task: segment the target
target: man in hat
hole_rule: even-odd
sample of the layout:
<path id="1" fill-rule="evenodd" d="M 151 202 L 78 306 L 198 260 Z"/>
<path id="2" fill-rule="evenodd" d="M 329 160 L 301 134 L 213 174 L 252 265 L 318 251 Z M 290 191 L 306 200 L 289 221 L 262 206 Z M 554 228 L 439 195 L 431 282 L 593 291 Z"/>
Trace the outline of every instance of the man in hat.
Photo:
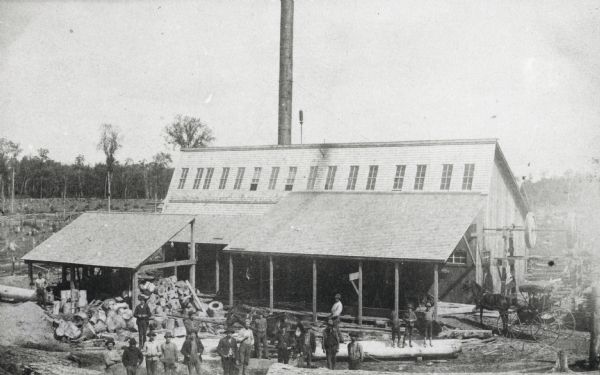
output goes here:
<path id="1" fill-rule="evenodd" d="M 427 338 L 429 338 L 429 344 L 431 348 L 432 346 L 432 342 L 433 320 L 433 311 L 431 310 L 432 304 L 428 301 L 425 306 L 426 306 L 426 310 L 424 313 L 425 332 L 424 339 L 424 344 L 426 347 L 427 343 Z"/>
<path id="2" fill-rule="evenodd" d="M 169 331 L 167 331 L 164 336 L 165 338 L 165 343 L 162 344 L 160 348 L 161 350 L 161 355 L 160 359 L 163 363 L 164 369 L 166 375 L 176 375 L 176 366 L 178 355 L 178 350 L 176 345 L 172 342 L 173 334 Z"/>
<path id="3" fill-rule="evenodd" d="M 202 343 L 197 334 L 197 330 L 191 330 L 187 335 L 180 352 L 184 355 L 184 364 L 187 364 L 188 370 L 189 375 L 193 375 L 193 370 L 195 370 L 196 375 L 200 375 L 200 370 L 202 359 L 201 355 L 202 355 L 204 348 Z"/>
<path id="4" fill-rule="evenodd" d="M 327 322 L 327 326 L 323 332 L 322 345 L 323 350 L 326 354 L 327 364 L 327 368 L 333 370 L 335 369 L 336 361 L 336 356 L 339 349 L 339 343 L 340 343 L 338 334 L 334 326 L 333 320 L 329 319 Z"/>
<path id="5" fill-rule="evenodd" d="M 157 368 L 159 358 L 161 354 L 161 350 L 159 344 L 155 341 L 156 333 L 150 331 L 147 336 L 148 336 L 148 340 L 144 343 L 142 351 L 145 357 L 146 361 L 146 369 L 148 375 L 158 375 Z"/>
<path id="6" fill-rule="evenodd" d="M 332 305 L 330 317 L 333 321 L 334 327 L 340 343 L 344 342 L 343 338 L 339 329 L 340 317 L 343 310 L 343 306 L 341 300 L 341 294 L 336 292 L 335 297 L 335 303 Z"/>
<path id="7" fill-rule="evenodd" d="M 351 332 L 350 334 L 351 342 L 347 346 L 349 370 L 359 370 L 362 362 L 364 358 L 364 354 L 363 349 L 361 345 L 357 340 L 358 336 L 358 332 Z"/>
<path id="8" fill-rule="evenodd" d="M 226 336 L 221 339 L 220 340 L 217 347 L 217 352 L 221 357 L 222 364 L 224 375 L 234 375 L 235 371 L 235 358 L 237 350 L 237 344 L 236 340 L 232 337 L 233 329 L 229 326 L 226 330 Z"/>
<path id="9" fill-rule="evenodd" d="M 258 358 L 264 357 L 264 358 L 268 359 L 267 346 L 267 321 L 263 314 L 260 312 L 254 322 L 254 326 L 255 338 L 254 343 L 255 349 L 255 353 Z M 261 344 L 262 346 L 262 354 L 261 351 Z"/>
<path id="10" fill-rule="evenodd" d="M 43 308 L 45 307 L 46 301 L 46 293 L 47 295 L 46 289 L 48 285 L 47 281 L 46 280 L 43 276 L 41 272 L 39 272 L 37 278 L 34 282 L 36 291 L 37 303 Z"/>
<path id="11" fill-rule="evenodd" d="M 311 326 L 306 326 L 302 322 L 298 322 L 296 332 L 296 349 L 298 356 L 298 363 L 300 368 L 303 361 L 307 368 L 312 368 L 312 357 L 316 350 L 316 338 Z"/>
<path id="12" fill-rule="evenodd" d="M 285 321 L 281 323 L 279 331 L 277 335 L 277 341 L 276 345 L 277 351 L 277 358 L 279 363 L 288 364 L 290 355 L 290 350 L 293 349 L 293 344 L 292 339 L 289 334 L 286 326 Z"/>
<path id="13" fill-rule="evenodd" d="M 113 338 L 109 338 L 105 343 L 106 349 L 103 355 L 105 366 L 105 373 L 110 374 L 119 374 L 118 368 L 118 364 L 122 361 L 121 357 L 118 352 L 114 348 L 115 343 Z"/>
<path id="14" fill-rule="evenodd" d="M 151 316 L 151 312 L 149 307 L 147 303 L 147 297 L 141 293 L 138 298 L 140 302 L 136 307 L 134 311 L 134 315 L 138 329 L 140 345 L 142 348 L 145 342 L 147 329 L 149 324 L 149 320 Z"/>
<path id="15" fill-rule="evenodd" d="M 124 349 L 122 356 L 122 361 L 123 365 L 126 369 L 127 375 L 136 375 L 137 369 L 143 361 L 143 357 L 142 353 L 138 347 L 136 346 L 137 342 L 134 338 L 129 338 L 129 346 Z"/>
<path id="16" fill-rule="evenodd" d="M 243 329 L 239 333 L 240 337 L 239 348 L 239 359 L 241 368 L 240 375 L 245 375 L 245 371 L 249 363 L 249 360 L 251 356 L 252 349 L 254 345 L 254 334 L 250 328 L 250 320 L 248 319 L 243 322 Z"/>

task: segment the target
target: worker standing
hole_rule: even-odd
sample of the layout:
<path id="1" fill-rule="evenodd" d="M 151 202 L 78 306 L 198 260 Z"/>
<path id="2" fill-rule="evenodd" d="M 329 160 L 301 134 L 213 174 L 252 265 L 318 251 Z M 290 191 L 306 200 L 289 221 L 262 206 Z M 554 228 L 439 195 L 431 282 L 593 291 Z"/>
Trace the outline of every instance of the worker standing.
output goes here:
<path id="1" fill-rule="evenodd" d="M 241 368 L 240 375 L 246 375 L 246 368 L 248 367 L 249 361 L 254 344 L 254 334 L 250 328 L 251 321 L 248 318 L 243 325 L 243 329 L 239 332 L 241 340 L 239 344 L 239 359 Z"/>
<path id="2" fill-rule="evenodd" d="M 234 375 L 235 371 L 235 357 L 237 350 L 237 341 L 230 335 L 234 332 L 231 327 L 227 327 L 226 332 L 226 336 L 221 339 L 220 340 L 217 347 L 217 352 L 221 358 L 222 366 L 224 375 Z"/>
<path id="3" fill-rule="evenodd" d="M 201 356 L 204 350 L 204 347 L 201 341 L 197 335 L 197 331 L 193 330 L 188 333 L 180 352 L 184 355 L 184 363 L 187 364 L 188 370 L 189 375 L 193 375 L 193 369 L 196 375 L 200 375 L 202 358 Z"/>
<path id="4" fill-rule="evenodd" d="M 46 295 L 46 289 L 48 284 L 46 280 L 43 276 L 41 272 L 39 272 L 37 278 L 34 282 L 35 287 L 36 291 L 37 303 L 42 307 L 44 307 L 46 303 L 47 296 Z"/>
<path id="5" fill-rule="evenodd" d="M 143 361 L 143 355 L 139 348 L 136 345 L 136 340 L 133 338 L 129 338 L 129 346 L 124 349 L 122 356 L 122 363 L 126 370 L 127 375 L 137 375 L 137 369 Z"/>
<path id="6" fill-rule="evenodd" d="M 255 338 L 254 347 L 255 345 L 255 353 L 258 358 L 263 358 L 268 359 L 267 344 L 267 320 L 262 313 L 258 313 L 257 318 L 254 322 Z"/>
<path id="7" fill-rule="evenodd" d="M 426 306 L 426 310 L 424 313 L 425 329 L 424 342 L 424 346 L 428 345 L 427 344 L 427 340 L 429 337 L 429 344 L 431 348 L 432 346 L 432 342 L 433 320 L 433 311 L 431 310 L 432 304 L 428 301 L 425 306 Z"/>
<path id="8" fill-rule="evenodd" d="M 176 375 L 177 369 L 178 350 L 176 344 L 171 341 L 173 334 L 169 331 L 167 331 L 164 336 L 166 341 L 161 346 L 161 357 L 160 359 L 163 363 L 164 370 L 166 375 Z"/>
<path id="9" fill-rule="evenodd" d="M 290 356 L 290 351 L 293 347 L 290 336 L 287 330 L 286 323 L 281 323 L 279 331 L 277 335 L 277 343 L 276 343 L 278 363 L 288 364 Z"/>
<path id="10" fill-rule="evenodd" d="M 334 326 L 333 320 L 329 319 L 327 323 L 327 326 L 323 332 L 322 346 L 323 350 L 326 354 L 327 364 L 327 368 L 333 370 L 335 369 L 336 361 L 336 356 L 339 349 L 339 337 Z"/>
<path id="11" fill-rule="evenodd" d="M 340 319 L 343 309 L 343 305 L 341 301 L 341 294 L 336 292 L 335 297 L 335 301 L 331 308 L 331 312 L 330 316 L 333 321 L 333 326 L 338 337 L 339 344 L 344 342 L 343 338 L 339 329 Z"/>
<path id="12" fill-rule="evenodd" d="M 156 333 L 150 331 L 147 336 L 149 340 L 144 343 L 142 351 L 145 356 L 146 364 L 146 369 L 147 375 L 158 375 L 157 368 L 158 362 L 161 352 L 159 344 L 155 341 Z"/>
<path id="13" fill-rule="evenodd" d="M 358 332 L 351 332 L 350 334 L 351 342 L 347 345 L 349 370 L 359 370 L 362 362 L 364 358 L 364 354 L 362 346 L 357 340 L 358 336 Z"/>
<path id="14" fill-rule="evenodd" d="M 134 315 L 138 329 L 140 345 L 143 347 L 146 338 L 146 334 L 148 327 L 151 314 L 150 308 L 146 302 L 148 298 L 144 295 L 141 295 L 137 298 L 141 301 L 136 307 L 134 311 Z"/>
<path id="15" fill-rule="evenodd" d="M 110 338 L 105 342 L 106 349 L 104 353 L 103 352 L 103 357 L 105 365 L 105 374 L 119 374 L 118 368 L 118 364 L 121 363 L 122 359 L 118 352 L 114 349 L 115 343 L 114 339 Z"/>

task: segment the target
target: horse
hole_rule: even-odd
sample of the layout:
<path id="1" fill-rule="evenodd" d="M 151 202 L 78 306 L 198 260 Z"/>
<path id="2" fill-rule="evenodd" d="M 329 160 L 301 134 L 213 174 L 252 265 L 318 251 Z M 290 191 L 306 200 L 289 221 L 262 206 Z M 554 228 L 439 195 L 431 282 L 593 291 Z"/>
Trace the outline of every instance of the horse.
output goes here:
<path id="1" fill-rule="evenodd" d="M 463 291 L 470 291 L 476 306 L 475 308 L 480 310 L 480 324 L 483 325 L 483 309 L 498 311 L 502 320 L 503 330 L 504 335 L 508 332 L 508 312 L 511 307 L 518 306 L 518 302 L 516 296 L 506 296 L 496 293 L 491 293 L 487 291 L 473 280 L 468 280 L 463 285 Z"/>

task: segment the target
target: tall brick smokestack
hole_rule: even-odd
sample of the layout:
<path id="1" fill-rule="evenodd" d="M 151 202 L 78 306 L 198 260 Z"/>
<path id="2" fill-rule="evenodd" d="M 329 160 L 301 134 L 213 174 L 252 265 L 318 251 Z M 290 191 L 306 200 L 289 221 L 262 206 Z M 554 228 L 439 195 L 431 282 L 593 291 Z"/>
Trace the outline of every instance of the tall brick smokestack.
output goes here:
<path id="1" fill-rule="evenodd" d="M 293 16 L 294 0 L 281 0 L 280 48 L 279 94 L 278 119 L 278 145 L 287 145 L 291 144 L 291 127 L 292 109 L 293 53 Z"/>

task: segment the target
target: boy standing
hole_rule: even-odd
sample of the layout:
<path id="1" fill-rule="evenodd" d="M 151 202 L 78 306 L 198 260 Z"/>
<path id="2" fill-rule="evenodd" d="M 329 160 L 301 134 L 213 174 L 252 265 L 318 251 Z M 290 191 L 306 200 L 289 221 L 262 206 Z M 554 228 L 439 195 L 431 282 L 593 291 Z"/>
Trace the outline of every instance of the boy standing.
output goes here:
<path id="1" fill-rule="evenodd" d="M 286 327 L 285 323 L 281 324 L 279 332 L 277 336 L 277 345 L 276 343 L 278 358 L 278 362 L 281 363 L 288 364 L 290 355 L 289 351 L 290 351 L 292 345 L 290 345 L 290 338 L 288 333 Z"/>
<path id="2" fill-rule="evenodd" d="M 237 349 L 237 344 L 235 339 L 231 335 L 234 331 L 230 326 L 226 330 L 226 336 L 221 339 L 218 344 L 217 352 L 221 357 L 222 364 L 224 375 L 234 375 L 235 371 L 235 357 Z"/>
<path id="3" fill-rule="evenodd" d="M 350 335 L 351 342 L 347 345 L 348 355 L 349 370 L 359 370 L 361 366 L 364 356 L 363 350 L 361 344 L 357 341 L 358 333 L 356 332 L 351 332 Z"/>
<path id="4" fill-rule="evenodd" d="M 413 309 L 413 308 L 412 304 L 408 304 L 408 311 L 404 313 L 405 328 L 405 332 L 403 336 L 402 345 L 402 349 L 403 347 L 404 349 L 406 336 L 408 335 L 409 343 L 409 347 L 412 347 L 412 332 L 415 324 L 417 320 L 417 317 Z"/>
<path id="5" fill-rule="evenodd" d="M 39 272 L 37 278 L 34 282 L 35 286 L 37 299 L 37 303 L 43 308 L 45 308 L 46 300 L 46 289 L 48 285 L 47 282 L 43 276 L 41 272 Z"/>
<path id="6" fill-rule="evenodd" d="M 424 312 L 425 330 L 425 332 L 424 343 L 426 347 L 427 338 L 429 338 L 429 343 L 432 348 L 432 341 L 433 317 L 433 311 L 431 310 L 431 306 L 432 306 L 430 302 L 426 302 L 426 311 Z"/>

